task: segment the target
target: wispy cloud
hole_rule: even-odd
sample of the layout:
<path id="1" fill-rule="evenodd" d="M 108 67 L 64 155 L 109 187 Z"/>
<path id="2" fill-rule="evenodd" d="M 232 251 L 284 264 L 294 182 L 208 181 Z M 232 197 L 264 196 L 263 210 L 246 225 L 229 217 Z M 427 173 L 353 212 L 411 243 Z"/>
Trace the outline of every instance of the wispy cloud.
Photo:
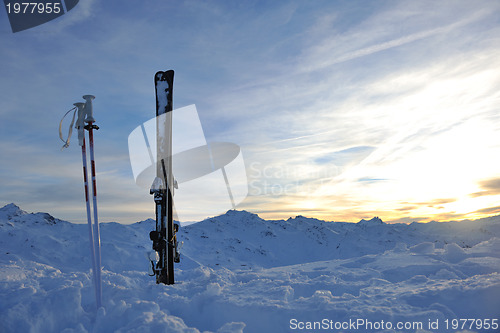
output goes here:
<path id="1" fill-rule="evenodd" d="M 492 195 L 500 195 L 500 178 L 490 178 L 492 179 L 488 179 L 480 181 L 479 184 L 481 191 L 470 194 L 471 197 L 489 196 Z"/>
<path id="2" fill-rule="evenodd" d="M 494 207 L 490 207 L 481 209 L 476 211 L 475 213 L 486 214 L 500 214 L 500 206 L 496 206 Z"/>

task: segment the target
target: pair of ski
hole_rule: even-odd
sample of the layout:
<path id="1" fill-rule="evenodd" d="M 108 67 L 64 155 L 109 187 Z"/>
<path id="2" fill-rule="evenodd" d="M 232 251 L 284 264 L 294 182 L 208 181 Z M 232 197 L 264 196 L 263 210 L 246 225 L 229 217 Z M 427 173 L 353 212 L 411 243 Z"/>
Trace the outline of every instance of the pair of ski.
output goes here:
<path id="1" fill-rule="evenodd" d="M 175 183 L 172 172 L 172 137 L 173 83 L 174 71 L 170 70 L 165 72 L 156 72 L 155 77 L 156 105 L 157 137 L 156 145 L 157 149 L 156 177 L 151 187 L 150 194 L 154 195 L 156 223 L 156 229 L 150 232 L 150 238 L 153 243 L 154 257 L 149 257 L 152 267 L 153 274 L 150 276 L 156 276 L 156 283 L 174 284 L 174 262 L 179 262 L 180 258 L 178 252 L 176 234 L 178 230 L 178 225 L 173 222 L 173 198 Z"/>

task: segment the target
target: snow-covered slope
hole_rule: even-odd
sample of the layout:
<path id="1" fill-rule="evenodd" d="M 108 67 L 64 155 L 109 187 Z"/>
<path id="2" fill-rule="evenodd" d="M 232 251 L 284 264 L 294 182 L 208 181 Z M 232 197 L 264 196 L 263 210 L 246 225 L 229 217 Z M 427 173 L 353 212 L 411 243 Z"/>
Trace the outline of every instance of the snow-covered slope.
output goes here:
<path id="1" fill-rule="evenodd" d="M 357 223 L 326 222 L 299 216 L 285 221 L 267 221 L 245 211 L 230 211 L 223 215 L 181 228 L 178 237 L 183 243 L 181 263 L 176 266 L 176 285 L 157 285 L 147 274 L 146 252 L 151 248 L 149 233 L 155 222 L 148 220 L 130 225 L 115 223 L 101 223 L 103 279 L 103 309 L 95 310 L 91 277 L 87 225 L 68 223 L 45 213 L 28 214 L 12 203 L 0 210 L 0 332 L 7 332 L 217 332 L 444 332 L 469 331 L 496 332 L 500 331 L 493 323 L 500 321 L 500 217 L 471 221 L 439 223 L 386 224 L 377 218 Z M 462 319 L 477 319 L 462 326 Z M 408 326 L 398 330 L 397 323 Z"/>
<path id="2" fill-rule="evenodd" d="M 180 240 L 185 240 L 189 247 L 185 250 L 186 254 L 192 254 L 209 266 L 213 263 L 232 268 L 243 266 L 271 267 L 304 263 L 323 260 L 343 259 L 381 253 L 392 249 L 399 243 L 403 243 L 410 247 L 423 242 L 432 242 L 436 248 L 443 248 L 446 244 L 455 243 L 464 248 L 469 248 L 483 241 L 489 240 L 494 235 L 500 235 L 500 217 L 475 221 L 438 223 L 386 224 L 377 217 L 367 221 L 362 219 L 359 223 L 326 222 L 301 216 L 286 220 L 268 221 L 245 211 L 229 211 L 224 215 L 209 219 L 181 229 Z"/>

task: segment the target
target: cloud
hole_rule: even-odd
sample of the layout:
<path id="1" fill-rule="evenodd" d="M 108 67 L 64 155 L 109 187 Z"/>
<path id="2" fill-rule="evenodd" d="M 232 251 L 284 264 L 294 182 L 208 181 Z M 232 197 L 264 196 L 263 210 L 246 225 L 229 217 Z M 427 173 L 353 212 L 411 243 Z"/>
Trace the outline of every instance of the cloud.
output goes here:
<path id="1" fill-rule="evenodd" d="M 437 198 L 439 199 L 435 199 L 425 202 L 421 202 L 417 203 L 417 205 L 422 206 L 432 207 L 441 206 L 445 204 L 450 203 L 457 201 L 457 199 L 455 198 L 441 198 L 443 199 Z"/>
<path id="2" fill-rule="evenodd" d="M 365 20 L 358 24 L 354 23 L 346 32 L 341 30 L 342 25 L 339 21 L 339 15 L 323 14 L 319 16 L 328 19 L 318 19 L 318 24 L 321 28 L 311 30 L 319 36 L 309 36 L 315 43 L 306 49 L 301 60 L 301 69 L 305 71 L 315 71 L 329 68 L 334 65 L 369 56 L 381 52 L 435 36 L 450 34 L 469 24 L 476 22 L 491 14 L 491 8 L 467 8 L 461 4 L 453 8 L 452 12 L 448 3 L 445 10 L 434 9 L 432 14 L 428 12 L 427 4 L 422 3 L 418 5 L 408 6 L 408 4 L 385 8 L 375 12 Z M 425 23 L 420 19 L 423 14 L 427 19 Z"/>
<path id="3" fill-rule="evenodd" d="M 412 206 L 405 206 L 398 208 L 396 208 L 397 211 L 408 212 L 408 211 L 412 211 L 418 208 L 419 207 L 414 205 Z"/>
<path id="4" fill-rule="evenodd" d="M 482 190 L 479 192 L 471 193 L 470 196 L 473 197 L 477 197 L 495 195 L 499 195 L 500 193 L 500 178 L 492 178 L 484 180 L 483 180 L 479 182 L 479 186 Z"/>
<path id="5" fill-rule="evenodd" d="M 384 221 L 384 222 L 392 224 L 397 223 L 402 223 L 409 224 L 414 222 L 418 222 L 423 223 L 429 222 L 429 218 L 427 217 L 402 217 L 400 218 L 392 219 L 389 221 Z"/>
<path id="6" fill-rule="evenodd" d="M 51 211 L 60 218 L 81 223 L 86 222 L 82 165 L 80 148 L 74 136 L 74 140 L 69 148 L 64 151 L 59 151 L 62 144 L 58 143 L 49 148 L 44 146 L 43 142 L 13 139 L 0 142 L 0 152 L 2 152 L 2 162 L 0 166 L 0 177 L 1 181 L 0 202 L 7 203 L 14 202 L 31 211 Z M 127 155 L 118 155 L 111 145 L 107 145 L 103 142 L 96 142 L 96 160 L 99 214 L 101 221 L 118 221 L 129 223 L 153 216 L 153 210 L 146 216 L 143 208 L 149 204 L 153 205 L 148 191 L 143 191 L 135 185 L 134 180 L 131 174 Z M 128 172 L 122 172 L 124 167 Z M 56 132 L 54 128 L 54 137 Z"/>
<path id="7" fill-rule="evenodd" d="M 326 154 L 319 157 L 315 158 L 315 162 L 320 164 L 331 163 L 335 165 L 342 166 L 352 164 L 358 162 L 362 160 L 372 152 L 375 150 L 375 147 L 367 146 L 356 146 L 358 147 L 353 147 L 334 152 L 329 152 Z"/>
<path id="8" fill-rule="evenodd" d="M 99 5 L 99 2 L 95 0 L 80 0 L 75 7 L 60 18 L 53 22 L 52 26 L 46 28 L 50 29 L 50 33 L 58 32 L 59 33 L 63 31 L 69 27 L 77 24 L 86 22 L 87 24 L 91 24 L 89 21 L 90 18 L 102 9 Z"/>
<path id="9" fill-rule="evenodd" d="M 500 206 L 495 206 L 497 207 L 490 207 L 478 210 L 473 213 L 488 214 L 500 214 Z"/>
<path id="10" fill-rule="evenodd" d="M 314 71 L 333 66 L 334 65 L 371 55 L 375 53 L 379 52 L 410 43 L 422 39 L 444 32 L 455 26 L 455 25 L 448 26 L 424 31 L 423 31 L 380 43 L 341 54 L 335 57 L 324 55 L 324 61 L 318 61 L 318 59 L 311 61 L 312 66 L 304 68 L 305 71 Z M 333 49 L 321 51 L 331 53 Z M 320 58 L 320 54 L 314 56 Z"/>

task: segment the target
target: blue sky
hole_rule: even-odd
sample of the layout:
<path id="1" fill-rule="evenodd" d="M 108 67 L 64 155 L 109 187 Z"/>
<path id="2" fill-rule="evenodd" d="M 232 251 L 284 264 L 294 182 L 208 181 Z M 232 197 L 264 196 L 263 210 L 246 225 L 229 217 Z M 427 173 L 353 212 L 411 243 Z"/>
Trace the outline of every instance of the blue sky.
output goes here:
<path id="1" fill-rule="evenodd" d="M 0 10 L 0 92 L 0 205 L 15 202 L 27 211 L 47 211 L 56 216 L 76 222 L 85 222 L 80 152 L 75 135 L 71 147 L 62 152 L 57 130 L 61 116 L 85 94 L 96 94 L 94 113 L 100 129 L 95 135 L 99 212 L 102 221 L 134 222 L 153 216 L 153 202 L 149 193 L 135 185 L 128 156 L 127 139 L 132 130 L 155 115 L 153 76 L 157 70 L 175 69 L 174 107 L 196 105 L 207 140 L 232 142 L 240 145 L 247 169 L 249 196 L 238 206 L 267 218 L 284 218 L 300 214 L 330 220 L 355 221 L 377 215 L 388 221 L 422 221 L 472 218 L 500 213 L 500 144 L 497 136 L 500 128 L 499 98 L 500 94 L 500 3 L 491 1 L 371 1 L 145 1 L 141 2 L 82 0 L 73 10 L 53 21 L 22 32 L 11 33 L 5 10 Z"/>

